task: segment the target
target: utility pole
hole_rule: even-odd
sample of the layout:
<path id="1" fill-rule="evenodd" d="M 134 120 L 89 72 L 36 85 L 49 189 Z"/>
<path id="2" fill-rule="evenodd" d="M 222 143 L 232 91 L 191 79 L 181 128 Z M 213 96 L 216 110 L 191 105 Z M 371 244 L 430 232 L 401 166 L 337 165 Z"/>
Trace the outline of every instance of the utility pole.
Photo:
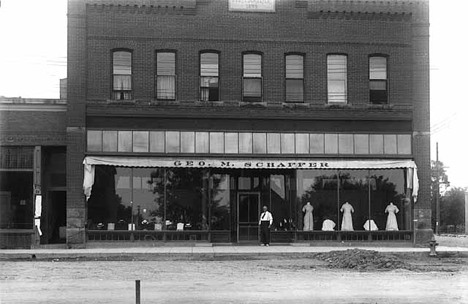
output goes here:
<path id="1" fill-rule="evenodd" d="M 468 191 L 466 192 L 465 193 L 465 234 L 468 234 Z"/>
<path id="2" fill-rule="evenodd" d="M 440 174 L 439 157 L 438 142 L 436 142 L 436 191 L 436 227 L 435 231 L 437 235 L 440 235 L 439 227 L 440 223 L 440 199 L 439 201 L 440 193 L 439 181 L 440 179 Z"/>

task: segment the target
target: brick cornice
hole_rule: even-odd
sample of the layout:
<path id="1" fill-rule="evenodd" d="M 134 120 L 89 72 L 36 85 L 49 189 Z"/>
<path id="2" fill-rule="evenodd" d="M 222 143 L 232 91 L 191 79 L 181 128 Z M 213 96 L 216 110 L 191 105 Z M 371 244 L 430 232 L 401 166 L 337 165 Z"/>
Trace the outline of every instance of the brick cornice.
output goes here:
<path id="1" fill-rule="evenodd" d="M 115 103 L 102 103 L 88 102 L 86 112 L 87 116 L 98 116 L 143 117 L 201 118 L 214 118 L 245 119 L 243 118 L 256 119 L 319 120 L 387 120 L 411 121 L 413 116 L 412 105 L 387 105 L 383 106 L 369 105 L 348 105 L 344 106 L 322 105 L 300 104 L 295 105 L 281 104 L 274 104 L 270 105 L 260 104 L 254 105 L 242 104 L 234 102 L 225 104 L 221 103 L 213 105 L 207 105 L 200 103 L 158 104 L 153 104 L 150 102 L 140 102 L 119 104 Z"/>
<path id="2" fill-rule="evenodd" d="M 66 132 L 41 132 L 43 133 L 35 132 L 2 132 L 0 135 L 0 146 L 28 146 L 37 145 L 44 146 L 48 145 L 52 146 L 57 145 L 66 145 Z"/>
<path id="3" fill-rule="evenodd" d="M 365 0 L 316 0 L 302 1 L 296 0 L 296 7 L 304 7 L 307 1 L 308 18 L 313 19 L 335 19 L 358 20 L 400 21 L 410 21 L 414 22 L 418 20 L 428 20 L 427 13 L 429 5 L 429 0 L 394 0 L 390 1 L 382 0 L 375 0 L 371 1 Z"/>
<path id="4" fill-rule="evenodd" d="M 107 11 L 117 11 L 121 13 L 139 14 L 146 13 L 158 14 L 179 15 L 181 14 L 186 15 L 192 15 L 196 14 L 197 0 L 118 0 L 89 0 L 86 2 L 88 10 Z"/>

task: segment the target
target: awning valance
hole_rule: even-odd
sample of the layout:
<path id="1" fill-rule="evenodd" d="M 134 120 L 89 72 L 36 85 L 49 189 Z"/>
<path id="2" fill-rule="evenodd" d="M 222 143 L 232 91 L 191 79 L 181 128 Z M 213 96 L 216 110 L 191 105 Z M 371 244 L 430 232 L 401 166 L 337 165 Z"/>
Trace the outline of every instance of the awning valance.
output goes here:
<path id="1" fill-rule="evenodd" d="M 175 158 L 153 157 L 135 157 L 101 156 L 87 156 L 82 163 L 85 165 L 104 165 L 126 167 L 169 167 L 192 168 L 220 168 L 243 169 L 382 169 L 405 168 L 416 168 L 416 164 L 411 160 L 384 160 L 380 159 L 362 160 L 307 159 L 281 158 L 255 158 L 251 159 L 229 158 Z"/>
<path id="2" fill-rule="evenodd" d="M 383 159 L 339 159 L 287 158 L 253 158 L 249 159 L 235 158 L 197 158 L 189 157 L 183 158 L 179 157 L 175 158 L 163 157 L 148 157 L 100 156 L 86 156 L 83 162 L 85 168 L 84 185 L 85 194 L 88 199 L 91 193 L 91 188 L 94 183 L 94 166 L 98 165 L 102 165 L 124 167 L 155 167 L 190 168 L 215 168 L 238 169 L 394 169 L 398 168 L 407 169 L 410 186 L 413 190 L 413 197 L 417 192 L 418 188 L 417 167 L 414 161 L 405 159 L 400 160 L 398 159 L 391 160 Z"/>

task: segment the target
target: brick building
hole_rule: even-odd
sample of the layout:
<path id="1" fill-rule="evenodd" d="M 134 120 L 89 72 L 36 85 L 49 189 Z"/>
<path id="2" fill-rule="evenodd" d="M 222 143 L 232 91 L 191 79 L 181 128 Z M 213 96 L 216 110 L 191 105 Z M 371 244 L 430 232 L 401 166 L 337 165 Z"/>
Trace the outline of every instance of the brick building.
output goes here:
<path id="1" fill-rule="evenodd" d="M 34 245 L 45 244 L 65 243 L 66 239 L 66 113 L 67 108 L 65 100 L 47 99 L 12 98 L 0 97 L 0 248 L 29 248 Z M 41 233 L 34 229 L 35 225 L 39 226 Z"/>
<path id="2" fill-rule="evenodd" d="M 263 205 L 273 213 L 272 242 L 395 241 L 423 243 L 431 237 L 429 102 L 429 26 L 427 1 L 382 1 L 176 0 L 172 1 L 154 0 L 68 0 L 68 70 L 66 139 L 67 147 L 67 244 L 78 247 L 108 241 L 157 242 L 168 241 L 244 243 L 258 241 L 258 218 Z"/>

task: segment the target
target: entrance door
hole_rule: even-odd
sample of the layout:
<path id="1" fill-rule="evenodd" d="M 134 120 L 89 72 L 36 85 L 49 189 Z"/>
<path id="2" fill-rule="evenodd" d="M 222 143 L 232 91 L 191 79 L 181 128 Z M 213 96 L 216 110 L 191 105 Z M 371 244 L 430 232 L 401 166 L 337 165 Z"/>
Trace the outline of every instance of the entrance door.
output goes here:
<path id="1" fill-rule="evenodd" d="M 247 241 L 258 241 L 259 233 L 259 228 L 258 223 L 260 211 L 260 192 L 251 192 L 243 193 L 238 193 L 237 207 L 237 212 L 238 216 L 237 225 L 238 242 Z"/>
<path id="2" fill-rule="evenodd" d="M 49 201 L 47 207 L 47 224 L 42 227 L 44 234 L 47 238 L 47 244 L 61 243 L 65 243 L 66 239 L 66 234 L 65 236 L 66 228 L 66 191 L 49 191 Z"/>

